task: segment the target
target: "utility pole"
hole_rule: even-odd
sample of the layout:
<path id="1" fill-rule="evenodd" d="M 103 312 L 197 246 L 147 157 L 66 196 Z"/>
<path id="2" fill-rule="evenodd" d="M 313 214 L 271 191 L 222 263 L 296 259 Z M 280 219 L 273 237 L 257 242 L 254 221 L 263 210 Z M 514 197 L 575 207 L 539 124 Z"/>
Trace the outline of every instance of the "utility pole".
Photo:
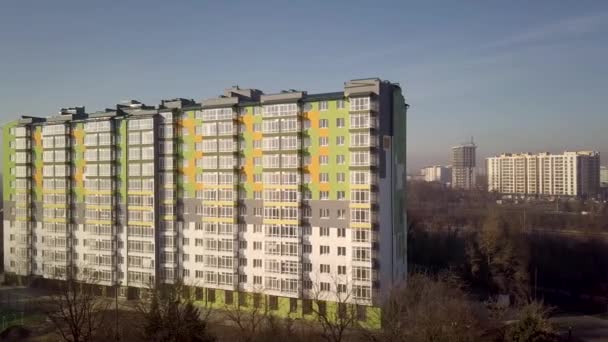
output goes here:
<path id="1" fill-rule="evenodd" d="M 524 213 L 523 220 L 523 228 L 524 232 L 527 231 L 526 218 L 527 220 L 527 209 L 528 208 L 524 207 L 524 211 L 523 215 Z"/>
<path id="2" fill-rule="evenodd" d="M 119 332 L 118 327 L 118 295 L 120 284 L 120 282 L 117 282 L 115 286 L 115 340 L 118 341 L 120 340 Z"/>

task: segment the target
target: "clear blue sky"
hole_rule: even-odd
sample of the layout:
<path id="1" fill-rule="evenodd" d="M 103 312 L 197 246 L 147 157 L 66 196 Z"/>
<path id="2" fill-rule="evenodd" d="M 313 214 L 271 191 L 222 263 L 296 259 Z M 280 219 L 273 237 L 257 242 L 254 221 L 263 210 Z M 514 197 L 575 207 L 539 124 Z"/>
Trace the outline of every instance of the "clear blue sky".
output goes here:
<path id="1" fill-rule="evenodd" d="M 577 149 L 596 149 L 608 157 L 608 3 L 604 1 L 426 1 L 422 2 L 342 1 L 219 1 L 212 3 L 197 1 L 7 1 L 0 2 L 0 123 L 21 114 L 49 115 L 62 106 L 85 105 L 91 112 L 132 98 L 156 105 L 161 98 L 182 97 L 198 99 L 216 96 L 226 87 L 237 84 L 246 87 L 256 87 L 268 92 L 294 88 L 317 92 L 339 90 L 347 79 L 375 76 L 402 83 L 410 106 L 408 134 L 409 169 L 429 163 L 448 163 L 451 146 L 475 136 L 481 156 L 502 152 Z"/>

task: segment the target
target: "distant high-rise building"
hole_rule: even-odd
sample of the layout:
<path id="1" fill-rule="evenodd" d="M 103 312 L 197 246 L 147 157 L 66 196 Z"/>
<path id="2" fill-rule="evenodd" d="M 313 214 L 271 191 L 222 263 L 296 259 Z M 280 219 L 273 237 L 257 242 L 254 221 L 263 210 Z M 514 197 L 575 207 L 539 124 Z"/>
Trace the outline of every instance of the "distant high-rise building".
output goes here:
<path id="1" fill-rule="evenodd" d="M 539 195 L 588 196 L 593 196 L 597 194 L 599 189 L 599 152 L 582 151 L 580 152 L 565 152 L 561 154 L 537 153 L 504 154 L 495 157 L 487 158 L 488 184 L 488 190 L 506 194 Z"/>
<path id="2" fill-rule="evenodd" d="M 474 143 L 472 138 L 471 142 L 457 146 L 452 147 L 452 187 L 460 189 L 469 190 L 475 188 L 476 172 L 475 174 L 476 160 L 476 149 L 477 147 Z"/>
<path id="3" fill-rule="evenodd" d="M 601 166 L 600 169 L 600 186 L 603 187 L 608 187 L 608 166 Z"/>
<path id="4" fill-rule="evenodd" d="M 270 310 L 306 314 L 314 299 L 333 300 L 346 297 L 364 313 L 380 303 L 394 284 L 403 280 L 407 273 L 405 192 L 407 107 L 400 85 L 374 78 L 348 81 L 340 91 L 318 94 L 292 90 L 270 95 L 254 89 L 228 88 L 221 97 L 196 102 L 184 99 L 166 100 L 158 108 L 132 101 L 101 112 L 86 113 L 83 107 L 63 110 L 59 114 L 46 118 L 23 117 L 3 127 L 5 189 L 3 193 L 6 272 L 21 276 L 50 279 L 82 278 L 107 287 L 120 286 L 119 293 L 137 294 L 141 288 L 179 281 L 196 288 L 197 296 L 216 305 L 231 304 L 259 293 Z"/>
<path id="5" fill-rule="evenodd" d="M 429 166 L 421 169 L 421 176 L 424 177 L 424 181 L 429 182 L 439 182 L 445 184 L 451 183 L 452 179 L 452 168 L 449 166 L 439 166 Z"/>

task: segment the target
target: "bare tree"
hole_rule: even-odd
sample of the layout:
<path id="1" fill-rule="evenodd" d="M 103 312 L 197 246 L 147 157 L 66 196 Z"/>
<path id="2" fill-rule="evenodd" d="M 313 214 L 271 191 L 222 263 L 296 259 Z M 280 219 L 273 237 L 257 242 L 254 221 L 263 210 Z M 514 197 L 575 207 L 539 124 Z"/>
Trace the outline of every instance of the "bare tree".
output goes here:
<path id="1" fill-rule="evenodd" d="M 95 275 L 92 273 L 88 276 L 86 281 L 77 280 L 69 276 L 67 280 L 58 282 L 57 288 L 53 292 L 45 303 L 45 314 L 52 323 L 63 340 L 72 342 L 91 341 L 94 337 L 96 333 L 104 323 L 104 313 L 110 304 L 108 300 L 98 297 L 99 289 Z"/>
<path id="2" fill-rule="evenodd" d="M 147 341 L 199 341 L 204 342 L 211 341 L 215 341 L 215 337 L 209 334 L 207 321 L 211 313 L 210 307 L 202 307 L 194 305 L 194 297 L 189 288 L 180 281 L 173 284 L 161 284 L 149 290 L 147 296 L 143 296 L 137 306 L 137 310 L 144 316 L 144 323 L 142 328 L 144 337 Z"/>
<path id="3" fill-rule="evenodd" d="M 243 341 L 250 342 L 255 340 L 267 323 L 269 315 L 269 309 L 267 304 L 264 299 L 263 289 L 257 288 L 252 292 L 237 292 L 238 299 L 230 304 L 225 304 L 224 308 L 224 314 L 226 321 L 230 322 L 239 329 L 239 335 Z"/>
<path id="4" fill-rule="evenodd" d="M 480 340 L 484 325 L 480 317 L 485 316 L 477 312 L 482 308 L 476 308 L 461 289 L 451 280 L 444 278 L 432 278 L 424 275 L 416 274 L 410 277 L 406 286 L 405 284 L 393 288 L 382 308 L 382 328 L 377 331 L 367 331 L 366 335 L 372 341 L 407 342 L 447 341 L 467 342 Z"/>
<path id="5" fill-rule="evenodd" d="M 323 339 L 330 342 L 338 342 L 345 341 L 348 331 L 359 327 L 358 320 L 359 317 L 357 308 L 360 303 L 354 296 L 353 288 L 348 280 L 351 277 L 343 276 L 337 276 L 332 278 L 332 283 L 322 283 L 315 280 L 311 293 L 311 298 L 315 300 L 312 305 L 312 312 L 320 329 L 320 334 Z M 329 301 L 332 305 L 327 305 Z"/>

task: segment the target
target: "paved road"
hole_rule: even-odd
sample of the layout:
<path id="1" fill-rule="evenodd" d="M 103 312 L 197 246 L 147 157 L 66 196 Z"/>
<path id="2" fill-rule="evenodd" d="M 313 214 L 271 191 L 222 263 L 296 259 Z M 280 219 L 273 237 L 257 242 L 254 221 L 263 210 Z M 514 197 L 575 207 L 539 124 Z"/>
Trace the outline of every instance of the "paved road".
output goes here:
<path id="1" fill-rule="evenodd" d="M 571 327 L 572 331 L 572 336 L 584 341 L 593 342 L 604 342 L 608 341 L 608 319 L 603 319 L 592 316 L 586 316 L 560 316 L 551 318 L 551 320 L 567 337 L 568 328 Z"/>

